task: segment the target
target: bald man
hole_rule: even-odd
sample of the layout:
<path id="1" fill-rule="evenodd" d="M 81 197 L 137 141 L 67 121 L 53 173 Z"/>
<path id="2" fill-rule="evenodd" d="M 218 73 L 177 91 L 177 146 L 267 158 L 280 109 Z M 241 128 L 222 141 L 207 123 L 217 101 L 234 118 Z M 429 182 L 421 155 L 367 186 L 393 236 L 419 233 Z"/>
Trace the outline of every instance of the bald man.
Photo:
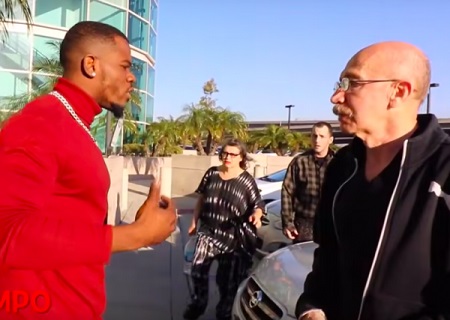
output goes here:
<path id="1" fill-rule="evenodd" d="M 117 28 L 97 22 L 87 21 L 76 24 L 66 34 L 61 46 L 60 60 L 64 70 L 63 77 L 58 80 L 52 92 L 31 102 L 7 122 L 0 132 L 0 293 L 0 319 L 63 319 L 68 320 L 101 319 L 105 308 L 104 271 L 112 253 L 132 250 L 164 241 L 175 228 L 176 216 L 171 200 L 160 196 L 158 184 L 153 187 L 147 200 L 138 211 L 136 221 L 128 225 L 112 226 L 103 224 L 107 213 L 107 195 L 110 184 L 110 178 L 101 152 L 90 133 L 90 126 L 95 117 L 104 109 L 111 111 L 120 116 L 129 99 L 135 77 L 131 71 L 131 53 L 127 38 Z M 161 199 L 165 205 L 160 206 Z"/>
<path id="2" fill-rule="evenodd" d="M 343 130 L 354 133 L 356 137 L 349 146 L 341 149 L 329 165 L 316 219 L 315 241 L 319 246 L 315 253 L 313 267 L 305 282 L 304 291 L 297 303 L 296 317 L 303 320 L 351 320 L 450 319 L 450 139 L 440 127 L 435 116 L 430 114 L 418 115 L 419 108 L 426 96 L 430 81 L 430 64 L 424 53 L 413 45 L 399 42 L 383 42 L 364 48 L 352 57 L 341 74 L 331 99 Z"/>

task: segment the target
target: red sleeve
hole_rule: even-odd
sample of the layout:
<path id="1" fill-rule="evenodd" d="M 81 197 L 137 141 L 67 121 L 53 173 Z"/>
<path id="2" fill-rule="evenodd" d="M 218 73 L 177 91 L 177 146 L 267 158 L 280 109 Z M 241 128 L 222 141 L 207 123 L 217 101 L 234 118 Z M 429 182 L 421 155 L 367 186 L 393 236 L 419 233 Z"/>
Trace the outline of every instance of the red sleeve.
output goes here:
<path id="1" fill-rule="evenodd" d="M 23 117 L 14 120 L 0 132 L 0 267 L 43 269 L 48 269 L 87 264 L 106 263 L 110 256 L 112 241 L 112 226 L 88 224 L 84 221 L 73 222 L 63 220 L 64 212 L 61 212 L 61 219 L 54 219 L 55 214 L 50 215 L 43 212 L 44 205 L 53 192 L 58 171 L 58 160 L 56 153 L 59 143 L 63 143 L 63 139 L 59 138 L 57 126 L 44 117 Z"/>

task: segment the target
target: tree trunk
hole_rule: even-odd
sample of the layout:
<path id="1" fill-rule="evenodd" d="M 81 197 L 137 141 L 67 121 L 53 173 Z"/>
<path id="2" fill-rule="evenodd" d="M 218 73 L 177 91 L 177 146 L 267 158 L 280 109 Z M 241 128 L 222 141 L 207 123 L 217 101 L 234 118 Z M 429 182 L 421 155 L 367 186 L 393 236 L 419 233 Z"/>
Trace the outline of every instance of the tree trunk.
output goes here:
<path id="1" fill-rule="evenodd" d="M 277 148 L 274 150 L 277 155 L 279 156 L 283 156 L 283 150 L 281 148 Z"/>
<path id="2" fill-rule="evenodd" d="M 152 146 L 151 157 L 155 157 L 157 152 L 157 144 L 152 144 Z"/>
<path id="3" fill-rule="evenodd" d="M 292 156 L 299 152 L 300 148 L 298 145 L 296 146 L 291 150 L 290 155 L 291 156 Z"/>
<path id="4" fill-rule="evenodd" d="M 201 156 L 202 155 L 206 155 L 205 151 L 203 147 L 201 138 L 196 138 L 195 141 L 195 145 L 197 149 Z"/>
<path id="5" fill-rule="evenodd" d="M 214 155 L 211 152 L 213 140 L 212 142 L 212 135 L 209 131 L 208 133 L 206 146 L 206 150 L 205 151 L 207 155 Z"/>
<path id="6" fill-rule="evenodd" d="M 215 155 L 218 147 L 220 145 L 216 142 L 214 142 L 212 146 L 212 148 L 210 154 L 211 155 Z"/>
<path id="7" fill-rule="evenodd" d="M 149 157 L 151 155 L 150 152 L 148 143 L 146 143 L 144 142 L 145 157 Z"/>

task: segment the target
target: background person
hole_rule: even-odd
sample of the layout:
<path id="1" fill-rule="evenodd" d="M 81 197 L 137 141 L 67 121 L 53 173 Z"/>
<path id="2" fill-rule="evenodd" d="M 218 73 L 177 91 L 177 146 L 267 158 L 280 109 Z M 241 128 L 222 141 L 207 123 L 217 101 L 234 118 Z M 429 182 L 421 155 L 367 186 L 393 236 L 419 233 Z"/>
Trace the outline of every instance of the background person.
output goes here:
<path id="1" fill-rule="evenodd" d="M 219 289 L 220 299 L 216 309 L 216 320 L 231 320 L 232 307 L 239 284 L 247 277 L 252 264 L 252 256 L 256 248 L 256 228 L 260 228 L 264 205 L 254 178 L 246 171 L 248 158 L 245 146 L 239 140 L 231 139 L 222 148 L 219 156 L 222 161 L 222 166 L 208 168 L 196 192 L 200 195 L 188 233 L 193 236 L 198 228 L 198 239 L 192 265 L 191 275 L 194 287 L 195 297 L 184 313 L 184 319 L 196 319 L 204 313 L 208 303 L 209 272 L 211 264 L 214 260 L 218 261 L 216 280 Z"/>
<path id="2" fill-rule="evenodd" d="M 282 220 L 283 232 L 286 237 L 293 240 L 294 243 L 313 240 L 313 227 L 316 208 L 320 197 L 325 171 L 334 154 L 330 147 L 333 142 L 332 126 L 326 122 L 318 122 L 312 126 L 311 135 L 311 140 L 312 148 L 297 156 L 292 160 L 287 169 L 286 175 L 283 182 L 281 191 L 282 211 Z"/>

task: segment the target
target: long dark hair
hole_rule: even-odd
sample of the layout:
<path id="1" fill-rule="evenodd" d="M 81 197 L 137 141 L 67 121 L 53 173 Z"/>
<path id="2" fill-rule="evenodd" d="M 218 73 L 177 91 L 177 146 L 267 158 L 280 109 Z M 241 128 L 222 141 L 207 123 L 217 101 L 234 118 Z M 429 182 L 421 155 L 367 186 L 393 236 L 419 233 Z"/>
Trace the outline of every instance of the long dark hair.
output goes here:
<path id="1" fill-rule="evenodd" d="M 222 162 L 223 158 L 223 153 L 226 146 L 235 147 L 239 149 L 242 159 L 239 164 L 240 168 L 244 170 L 248 169 L 248 162 L 253 160 L 248 156 L 245 144 L 240 141 L 240 140 L 233 138 L 228 140 L 223 144 L 219 154 L 219 158 Z"/>

